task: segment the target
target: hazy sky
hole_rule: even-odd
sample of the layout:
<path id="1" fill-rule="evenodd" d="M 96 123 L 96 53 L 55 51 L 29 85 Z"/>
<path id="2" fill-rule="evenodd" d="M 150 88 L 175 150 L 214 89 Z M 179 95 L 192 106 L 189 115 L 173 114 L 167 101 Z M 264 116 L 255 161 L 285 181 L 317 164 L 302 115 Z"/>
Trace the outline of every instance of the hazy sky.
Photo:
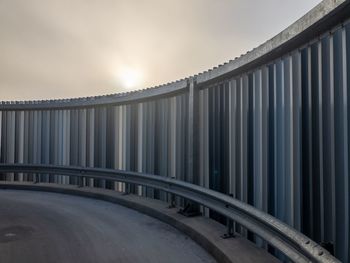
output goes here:
<path id="1" fill-rule="evenodd" d="M 130 0 L 0 0 L 0 100 L 16 100 L 74 97 L 115 93 L 131 89 L 150 87 L 192 75 L 227 61 L 257 46 L 275 35 L 295 21 L 321 1 L 318 0 Z"/>

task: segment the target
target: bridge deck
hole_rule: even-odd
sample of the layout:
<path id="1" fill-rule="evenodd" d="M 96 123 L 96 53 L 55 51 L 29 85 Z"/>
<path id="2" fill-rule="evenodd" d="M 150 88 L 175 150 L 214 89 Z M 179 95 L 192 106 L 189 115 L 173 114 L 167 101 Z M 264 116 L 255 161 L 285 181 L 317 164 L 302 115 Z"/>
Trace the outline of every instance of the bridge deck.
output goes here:
<path id="1" fill-rule="evenodd" d="M 44 262 L 216 262 L 210 255 L 189 238 L 172 227 L 148 216 L 124 207 L 104 201 L 52 193 L 9 190 L 0 190 L 0 262 L 4 263 L 15 262 L 33 262 L 37 263 Z"/>

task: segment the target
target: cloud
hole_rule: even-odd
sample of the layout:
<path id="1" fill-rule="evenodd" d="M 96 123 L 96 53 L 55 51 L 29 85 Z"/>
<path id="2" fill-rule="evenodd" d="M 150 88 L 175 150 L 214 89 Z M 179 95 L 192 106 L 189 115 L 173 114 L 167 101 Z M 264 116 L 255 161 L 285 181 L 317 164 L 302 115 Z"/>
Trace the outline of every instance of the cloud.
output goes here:
<path id="1" fill-rule="evenodd" d="M 144 88 L 164 83 L 194 74 L 238 56 L 270 38 L 300 17 L 319 2 L 318 1 L 290 0 L 267 0 L 263 1 L 227 0 L 179 0 L 175 1 L 153 0 L 121 0 L 117 1 L 107 0 L 53 0 L 49 1 L 35 0 L 0 0 L 0 100 L 26 99 L 59 98 L 115 93 L 126 89 L 114 77 L 122 67 L 142 69 L 143 81 L 139 88 Z"/>

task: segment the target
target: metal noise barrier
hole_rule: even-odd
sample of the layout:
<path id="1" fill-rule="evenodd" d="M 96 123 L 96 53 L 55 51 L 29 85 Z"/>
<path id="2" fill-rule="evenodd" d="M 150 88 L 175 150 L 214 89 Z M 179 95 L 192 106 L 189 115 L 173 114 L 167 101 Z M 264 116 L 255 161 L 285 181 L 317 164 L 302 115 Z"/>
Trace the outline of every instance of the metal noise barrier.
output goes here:
<path id="1" fill-rule="evenodd" d="M 195 202 L 219 213 L 236 222 L 263 239 L 272 246 L 279 250 L 288 258 L 294 262 L 340 262 L 321 246 L 304 235 L 276 218 L 245 203 L 231 197 L 215 191 L 199 186 L 182 181 L 154 175 L 110 169 L 94 168 L 89 168 L 73 166 L 39 165 L 27 164 L 0 164 L 0 173 L 24 173 L 51 174 L 73 176 L 80 178 L 89 178 L 116 181 L 155 188 Z"/>

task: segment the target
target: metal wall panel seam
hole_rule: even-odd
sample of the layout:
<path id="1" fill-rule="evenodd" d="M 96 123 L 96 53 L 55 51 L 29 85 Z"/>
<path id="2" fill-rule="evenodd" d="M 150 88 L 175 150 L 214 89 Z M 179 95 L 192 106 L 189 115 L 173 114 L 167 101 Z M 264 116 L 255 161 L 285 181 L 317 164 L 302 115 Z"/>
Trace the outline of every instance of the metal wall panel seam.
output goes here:
<path id="1" fill-rule="evenodd" d="M 330 104 L 330 120 L 329 125 L 331 129 L 329 136 L 331 141 L 330 145 L 331 171 L 330 178 L 331 176 L 331 189 L 332 189 L 330 193 L 331 197 L 331 202 L 332 202 L 331 206 L 332 212 L 331 210 L 332 224 L 331 223 L 332 231 L 332 238 L 331 242 L 335 242 L 336 238 L 336 214 L 335 183 L 335 151 L 334 147 L 335 143 L 335 127 L 334 122 L 335 124 L 334 105 L 334 71 L 333 67 L 334 63 L 333 44 L 333 34 L 330 37 L 329 47 L 330 57 L 329 62 L 330 78 L 329 82 L 330 82 L 329 96 Z"/>
<path id="2" fill-rule="evenodd" d="M 284 96 L 285 102 L 285 121 L 284 125 L 285 133 L 285 184 L 285 207 L 286 205 L 285 214 L 285 222 L 289 224 L 290 226 L 294 226 L 294 203 L 293 205 L 294 197 L 294 170 L 293 153 L 294 149 L 293 134 L 293 88 L 292 79 L 293 81 L 292 69 L 292 61 L 291 56 L 284 58 L 284 86 L 285 92 Z"/>
<path id="3" fill-rule="evenodd" d="M 301 114 L 301 55 L 299 51 L 294 53 L 292 58 L 293 76 L 293 112 L 293 134 L 294 150 L 293 154 L 294 164 L 294 175 L 293 173 L 294 181 L 294 190 L 293 188 L 294 196 L 294 226 L 297 230 L 301 231 L 301 200 L 302 196 L 301 183 L 301 156 L 302 152 L 301 141 L 301 121 L 302 123 Z"/>
<path id="4" fill-rule="evenodd" d="M 324 200 L 325 196 L 324 191 L 324 174 L 323 165 L 324 161 L 323 156 L 324 158 L 323 136 L 323 97 L 322 90 L 323 92 L 322 73 L 322 45 L 320 41 L 318 43 L 318 81 L 317 91 L 318 95 L 317 108 L 318 106 L 318 116 L 319 122 L 317 128 L 319 132 L 319 138 L 318 142 L 319 146 L 319 154 L 318 152 L 319 158 L 319 179 L 320 185 L 319 189 L 320 193 L 319 200 L 318 200 L 320 208 L 320 240 L 324 241 L 324 230 L 325 226 L 324 219 Z"/>
<path id="5" fill-rule="evenodd" d="M 262 149 L 261 153 L 262 155 L 261 159 L 262 163 L 262 202 L 262 210 L 268 213 L 268 190 L 269 192 L 268 185 L 268 179 L 269 175 L 268 168 L 268 126 L 269 102 L 268 91 L 269 93 L 268 86 L 269 82 L 268 75 L 268 69 L 265 65 L 262 69 L 261 90 L 261 111 L 262 109 L 261 118 L 262 132 L 261 137 Z"/>

